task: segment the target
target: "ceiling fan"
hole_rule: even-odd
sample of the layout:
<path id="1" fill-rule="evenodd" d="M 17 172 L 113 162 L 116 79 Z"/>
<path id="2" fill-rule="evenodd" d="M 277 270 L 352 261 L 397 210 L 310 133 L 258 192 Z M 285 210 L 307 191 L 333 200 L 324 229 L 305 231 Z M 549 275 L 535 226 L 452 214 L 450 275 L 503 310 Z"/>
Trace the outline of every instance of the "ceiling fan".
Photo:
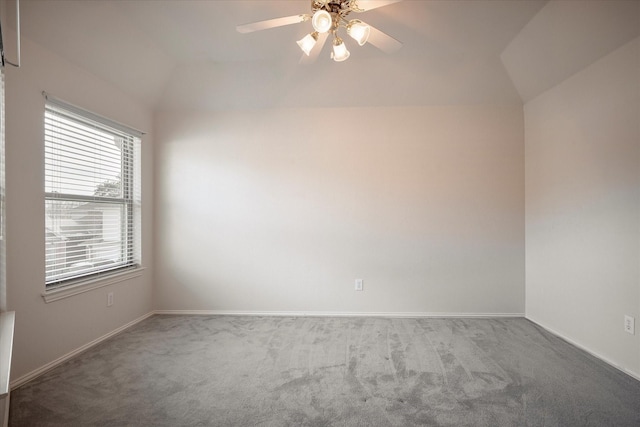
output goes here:
<path id="1" fill-rule="evenodd" d="M 333 49 L 330 57 L 335 61 L 340 62 L 346 60 L 350 55 L 343 41 L 338 34 L 338 29 L 342 27 L 346 29 L 347 34 L 351 37 L 361 46 L 368 42 L 384 52 L 391 53 L 399 49 L 403 44 L 392 37 L 370 25 L 358 19 L 348 19 L 351 13 L 360 13 L 402 1 L 403 0 L 311 0 L 311 14 L 303 14 L 260 21 L 237 26 L 237 31 L 241 33 L 247 33 L 310 21 L 314 30 L 296 42 L 304 53 L 300 63 L 311 63 L 315 61 L 323 47 L 330 33 L 333 38 Z"/>

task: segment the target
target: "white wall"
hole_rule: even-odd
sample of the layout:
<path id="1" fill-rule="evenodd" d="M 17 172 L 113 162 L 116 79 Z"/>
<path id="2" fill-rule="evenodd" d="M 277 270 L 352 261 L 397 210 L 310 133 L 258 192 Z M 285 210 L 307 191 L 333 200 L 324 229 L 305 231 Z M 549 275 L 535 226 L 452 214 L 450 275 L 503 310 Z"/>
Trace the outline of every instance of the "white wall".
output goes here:
<path id="1" fill-rule="evenodd" d="M 6 100 L 7 263 L 8 309 L 17 311 L 12 376 L 14 380 L 150 312 L 152 308 L 152 267 L 150 255 L 152 251 L 152 165 L 153 155 L 150 134 L 143 139 L 143 256 L 146 267 L 142 277 L 46 304 L 41 296 L 45 286 L 44 246 L 43 129 L 44 99 L 40 92 L 44 90 L 59 98 L 115 120 L 143 130 L 152 130 L 152 114 L 113 87 L 45 50 L 23 37 L 22 42 L 22 69 L 7 67 Z M 111 308 L 106 308 L 106 294 L 109 290 L 115 293 L 115 303 Z M 10 38 L 4 42 L 7 47 L 15 46 L 13 34 L 3 28 Z M 10 50 L 11 59 L 16 58 Z"/>
<path id="2" fill-rule="evenodd" d="M 165 112 L 156 115 L 157 239 L 156 309 L 165 310 L 201 310 L 390 313 L 524 313 L 524 195 L 523 120 L 521 107 L 446 107 L 287 109 L 223 112 Z M 354 292 L 355 278 L 364 278 L 364 292 Z"/>
<path id="3" fill-rule="evenodd" d="M 635 39 L 529 102 L 525 104 L 526 178 L 526 312 L 528 317 L 621 367 L 640 375 L 640 258 L 640 39 Z M 626 313 L 636 318 L 636 336 L 623 332 L 623 317 Z"/>

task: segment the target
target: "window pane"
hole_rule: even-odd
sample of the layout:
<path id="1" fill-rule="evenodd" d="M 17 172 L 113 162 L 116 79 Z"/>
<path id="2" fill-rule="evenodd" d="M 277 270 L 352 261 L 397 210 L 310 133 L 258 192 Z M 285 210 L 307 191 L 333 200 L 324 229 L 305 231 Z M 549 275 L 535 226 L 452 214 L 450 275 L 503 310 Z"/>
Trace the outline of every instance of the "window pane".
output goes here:
<path id="1" fill-rule="evenodd" d="M 126 263 L 130 255 L 126 243 L 126 226 L 125 228 L 127 206 L 122 204 L 72 201 L 55 199 L 46 201 L 46 271 L 47 281 L 57 281 L 69 277 L 122 266 Z"/>
<path id="2" fill-rule="evenodd" d="M 49 193 L 58 193 L 95 196 L 122 198 L 122 156 L 123 138 L 114 135 L 48 111 L 45 118 L 45 191 Z"/>

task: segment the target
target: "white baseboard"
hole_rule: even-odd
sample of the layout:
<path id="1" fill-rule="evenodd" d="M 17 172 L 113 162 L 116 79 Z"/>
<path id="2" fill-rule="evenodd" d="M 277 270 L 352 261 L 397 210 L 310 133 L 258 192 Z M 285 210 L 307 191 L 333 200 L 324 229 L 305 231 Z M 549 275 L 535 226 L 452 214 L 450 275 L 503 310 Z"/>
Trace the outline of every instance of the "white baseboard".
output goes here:
<path id="1" fill-rule="evenodd" d="M 10 406 L 10 393 L 3 397 L 5 398 L 0 398 L 0 420 L 2 427 L 8 427 L 8 423 Z"/>
<path id="2" fill-rule="evenodd" d="M 413 312 L 343 312 L 321 311 L 245 311 L 223 310 L 156 310 L 154 314 L 171 315 L 215 315 L 238 316 L 307 317 L 376 317 L 399 318 L 493 318 L 524 317 L 524 313 L 445 313 Z"/>
<path id="3" fill-rule="evenodd" d="M 590 349 L 557 331 L 549 327 L 535 319 L 530 316 L 525 316 L 526 319 L 530 321 L 539 326 L 548 332 L 563 340 L 598 359 L 604 362 L 625 374 L 626 374 L 639 381 L 640 381 L 640 373 L 638 373 L 620 366 L 615 363 L 607 358 L 595 352 Z"/>
<path id="4" fill-rule="evenodd" d="M 98 344 L 114 336 L 153 315 L 155 313 L 152 311 L 106 334 L 48 363 L 12 381 L 9 387 L 13 390 L 45 373 L 72 358 Z"/>

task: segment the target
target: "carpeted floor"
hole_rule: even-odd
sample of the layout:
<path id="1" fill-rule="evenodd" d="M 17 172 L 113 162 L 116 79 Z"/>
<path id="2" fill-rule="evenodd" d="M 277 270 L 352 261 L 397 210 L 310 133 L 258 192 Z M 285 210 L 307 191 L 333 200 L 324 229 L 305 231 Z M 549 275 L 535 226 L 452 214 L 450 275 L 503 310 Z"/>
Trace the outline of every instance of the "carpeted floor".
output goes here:
<path id="1" fill-rule="evenodd" d="M 153 316 L 11 393 L 10 426 L 469 426 L 640 426 L 640 383 L 550 334 L 525 319 L 426 319 L 192 316 L 161 316 Z"/>

